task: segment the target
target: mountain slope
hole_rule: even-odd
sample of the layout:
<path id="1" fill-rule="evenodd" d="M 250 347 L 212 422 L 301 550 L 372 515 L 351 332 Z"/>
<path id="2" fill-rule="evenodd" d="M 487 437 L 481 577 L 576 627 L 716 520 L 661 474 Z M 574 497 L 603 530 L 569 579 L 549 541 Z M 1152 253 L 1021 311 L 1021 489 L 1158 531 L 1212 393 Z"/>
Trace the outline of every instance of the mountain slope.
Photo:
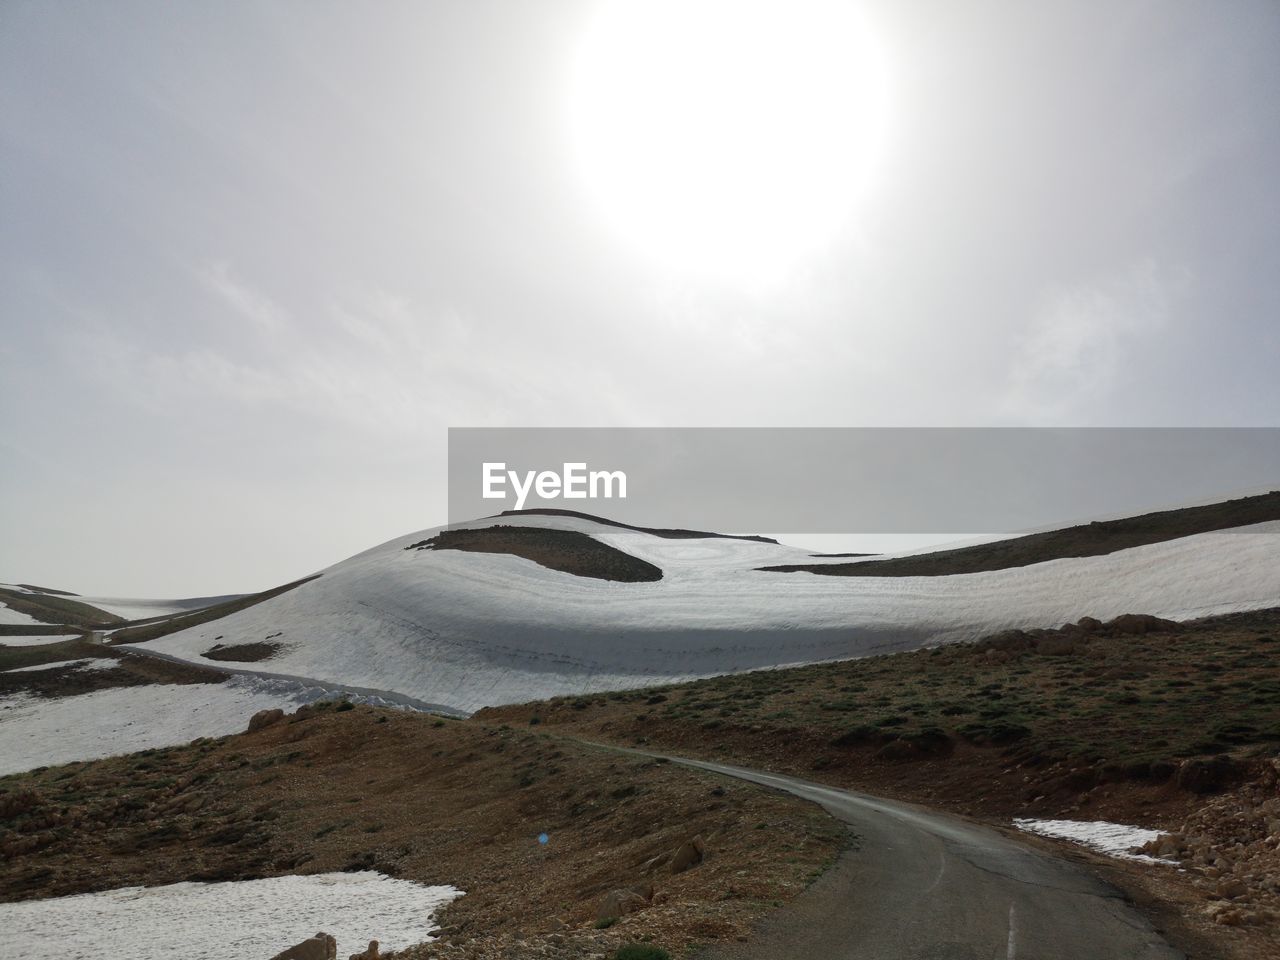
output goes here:
<path id="1" fill-rule="evenodd" d="M 1200 534 L 1280 520 L 1280 490 L 1269 493 L 1200 506 L 1156 512 L 1133 517 L 1101 521 L 960 548 L 917 555 L 837 564 L 788 564 L 761 568 L 773 572 L 804 572 L 832 576 L 938 576 L 1006 569 L 1055 559 L 1104 555 L 1124 549 Z"/>
<path id="2" fill-rule="evenodd" d="M 568 515 L 502 516 L 501 525 L 574 531 L 659 568 L 663 578 L 653 582 L 617 582 L 557 571 L 520 556 L 441 549 L 412 549 L 440 531 L 424 531 L 394 540 L 330 567 L 321 576 L 255 605 L 151 641 L 145 647 L 201 663 L 217 663 L 203 655 L 212 649 L 269 643 L 270 658 L 251 665 L 257 670 L 388 690 L 462 710 L 566 694 L 633 687 L 795 663 L 848 658 L 982 636 L 1004 628 L 1054 626 L 1088 615 L 1105 619 L 1130 611 L 1178 619 L 1280 604 L 1280 537 L 1275 523 L 1124 549 L 1102 556 L 1056 560 L 1012 569 L 946 577 L 782 577 L 756 568 L 811 559 L 805 551 L 767 542 L 718 538 L 667 538 Z M 497 517 L 459 526 L 476 531 L 500 525 Z"/>

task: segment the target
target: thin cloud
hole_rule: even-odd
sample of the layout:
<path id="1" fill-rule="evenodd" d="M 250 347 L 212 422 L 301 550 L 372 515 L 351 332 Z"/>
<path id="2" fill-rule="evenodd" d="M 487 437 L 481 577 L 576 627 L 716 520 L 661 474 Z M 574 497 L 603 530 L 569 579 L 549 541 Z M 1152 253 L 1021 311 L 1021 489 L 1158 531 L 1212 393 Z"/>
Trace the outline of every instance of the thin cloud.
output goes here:
<path id="1" fill-rule="evenodd" d="M 1061 422 L 1104 404 L 1128 365 L 1139 362 L 1142 346 L 1168 329 L 1191 283 L 1191 272 L 1184 267 L 1170 268 L 1148 259 L 1135 264 L 1119 276 L 1108 281 L 1065 288 L 1050 294 L 1035 314 L 1019 347 L 1015 352 L 1003 403 L 1005 414 L 1035 422 Z"/>

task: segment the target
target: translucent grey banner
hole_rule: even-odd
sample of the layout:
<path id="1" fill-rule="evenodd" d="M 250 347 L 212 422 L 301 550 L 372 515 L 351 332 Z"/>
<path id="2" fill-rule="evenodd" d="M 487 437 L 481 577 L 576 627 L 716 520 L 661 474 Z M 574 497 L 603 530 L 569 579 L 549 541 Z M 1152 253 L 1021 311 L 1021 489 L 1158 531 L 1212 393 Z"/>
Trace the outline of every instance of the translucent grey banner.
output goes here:
<path id="1" fill-rule="evenodd" d="M 1280 428 L 451 428 L 449 432 L 449 523 L 458 523 L 515 509 L 569 509 L 639 526 L 674 527 L 730 533 L 1011 533 L 1209 502 L 1280 489 Z"/>

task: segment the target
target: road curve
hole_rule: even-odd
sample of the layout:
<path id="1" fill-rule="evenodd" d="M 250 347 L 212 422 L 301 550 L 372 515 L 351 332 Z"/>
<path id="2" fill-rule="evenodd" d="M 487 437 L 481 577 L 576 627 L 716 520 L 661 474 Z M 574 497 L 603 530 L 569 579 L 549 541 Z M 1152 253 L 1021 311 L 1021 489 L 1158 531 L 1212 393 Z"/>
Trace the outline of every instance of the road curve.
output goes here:
<path id="1" fill-rule="evenodd" d="M 860 842 L 800 898 L 766 922 L 751 942 L 712 949 L 701 955 L 708 960 L 1173 960 L 1186 955 L 1170 946 L 1116 889 L 1077 866 L 1021 844 L 993 830 L 948 815 L 792 778 L 708 762 L 669 757 L 672 762 L 741 779 L 812 801 L 852 827 Z"/>

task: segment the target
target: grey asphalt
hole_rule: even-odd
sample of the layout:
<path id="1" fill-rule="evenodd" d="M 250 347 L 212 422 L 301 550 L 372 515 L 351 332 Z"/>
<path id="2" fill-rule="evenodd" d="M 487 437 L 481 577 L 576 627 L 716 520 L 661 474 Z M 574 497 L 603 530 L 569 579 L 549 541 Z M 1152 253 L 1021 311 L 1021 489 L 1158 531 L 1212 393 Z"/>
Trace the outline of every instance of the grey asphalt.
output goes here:
<path id="1" fill-rule="evenodd" d="M 815 802 L 851 827 L 860 840 L 825 875 L 789 906 L 775 913 L 750 942 L 711 949 L 699 955 L 707 960 L 1172 960 L 1186 955 L 1167 944 L 1120 892 L 1078 866 L 1023 845 L 991 829 L 941 813 L 787 777 L 718 764 L 670 757 L 671 761 L 752 782 Z"/>

